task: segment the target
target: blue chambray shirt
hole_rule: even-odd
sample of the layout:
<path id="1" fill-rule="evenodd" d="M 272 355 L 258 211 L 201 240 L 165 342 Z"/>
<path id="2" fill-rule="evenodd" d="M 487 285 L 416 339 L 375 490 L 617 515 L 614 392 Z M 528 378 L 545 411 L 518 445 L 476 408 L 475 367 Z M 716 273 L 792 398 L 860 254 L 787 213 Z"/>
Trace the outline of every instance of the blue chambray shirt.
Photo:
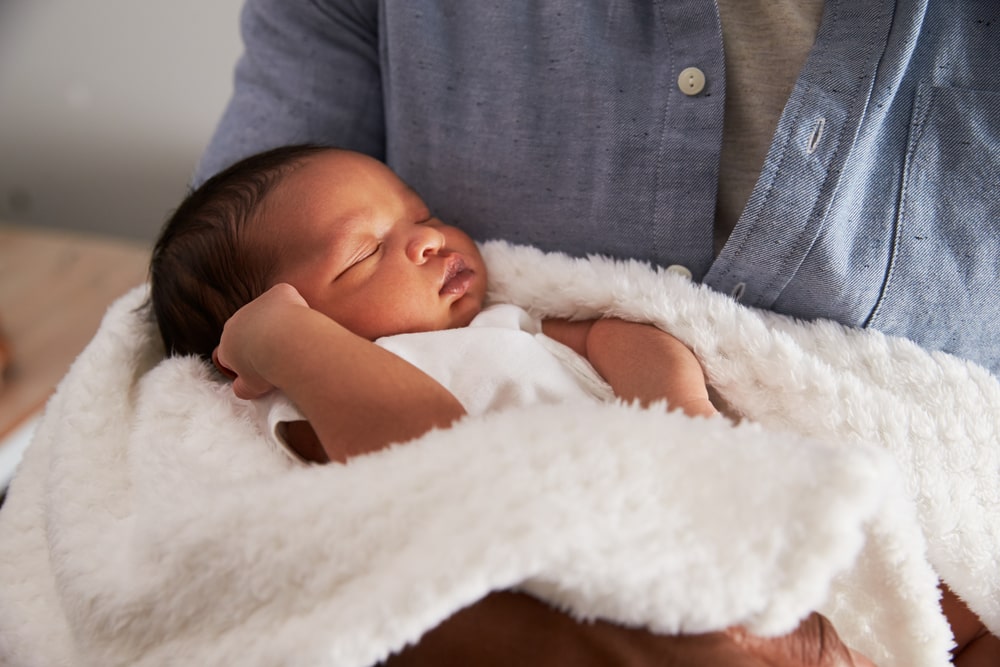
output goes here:
<path id="1" fill-rule="evenodd" d="M 437 215 L 481 240 L 498 238 L 578 255 L 593 253 L 687 266 L 704 284 L 737 296 L 746 304 L 804 318 L 827 318 L 910 338 L 928 348 L 949 351 L 1000 371 L 1000 3 L 995 0 L 828 0 L 816 42 L 785 107 L 758 183 L 721 255 L 713 254 L 713 226 L 725 93 L 723 46 L 715 2 L 514 0 L 492 3 L 457 0 L 249 0 L 241 17 L 246 50 L 237 68 L 234 95 L 195 176 L 196 183 L 239 157 L 284 143 L 319 142 L 360 150 L 383 159 L 422 195 Z M 705 88 L 691 97 L 678 89 L 678 74 L 691 65 L 705 73 Z"/>

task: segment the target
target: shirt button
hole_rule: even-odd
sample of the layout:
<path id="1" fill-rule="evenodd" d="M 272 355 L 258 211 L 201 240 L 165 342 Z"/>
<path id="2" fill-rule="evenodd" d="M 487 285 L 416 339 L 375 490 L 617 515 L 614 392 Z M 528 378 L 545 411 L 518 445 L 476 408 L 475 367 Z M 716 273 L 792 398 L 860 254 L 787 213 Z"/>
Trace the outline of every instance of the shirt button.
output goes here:
<path id="1" fill-rule="evenodd" d="M 699 68 L 693 67 L 688 67 L 681 72 L 678 78 L 678 86 L 683 93 L 689 96 L 697 95 L 704 89 L 706 80 L 704 74 Z"/>
<path id="2" fill-rule="evenodd" d="M 677 264 L 667 266 L 666 271 L 677 275 L 687 279 L 691 279 L 692 275 L 691 271 L 687 267 Z"/>

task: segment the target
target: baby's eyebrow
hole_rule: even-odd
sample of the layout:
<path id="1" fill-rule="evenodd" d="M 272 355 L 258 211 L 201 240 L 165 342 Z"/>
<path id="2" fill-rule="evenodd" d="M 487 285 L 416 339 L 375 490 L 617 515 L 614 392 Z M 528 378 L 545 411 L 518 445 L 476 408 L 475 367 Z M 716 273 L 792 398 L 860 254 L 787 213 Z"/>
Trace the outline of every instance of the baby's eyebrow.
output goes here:
<path id="1" fill-rule="evenodd" d="M 358 245 L 356 241 L 359 230 L 363 231 L 370 226 L 371 215 L 369 210 L 355 210 L 345 212 L 334 217 L 325 225 L 322 235 L 314 239 L 315 247 L 307 250 L 309 254 L 318 257 L 324 257 L 324 261 L 339 275 L 350 266 L 353 261 L 353 255 L 357 253 Z"/>
<path id="2" fill-rule="evenodd" d="M 357 209 L 343 212 L 335 218 L 332 224 L 333 230 L 337 231 L 345 229 L 349 231 L 356 231 L 358 227 L 370 227 L 373 219 L 373 211 L 371 207 L 364 207 Z"/>

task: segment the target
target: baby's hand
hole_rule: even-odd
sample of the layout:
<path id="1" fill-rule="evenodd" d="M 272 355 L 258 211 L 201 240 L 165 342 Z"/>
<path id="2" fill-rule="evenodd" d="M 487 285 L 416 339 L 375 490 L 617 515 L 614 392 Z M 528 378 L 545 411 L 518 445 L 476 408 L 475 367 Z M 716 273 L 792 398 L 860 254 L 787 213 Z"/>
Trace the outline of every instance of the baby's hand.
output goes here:
<path id="1" fill-rule="evenodd" d="M 292 285 L 282 283 L 275 286 L 237 311 L 225 324 L 219 345 L 213 352 L 212 358 L 215 365 L 222 373 L 233 380 L 233 390 L 237 397 L 244 399 L 260 398 L 276 387 L 267 377 L 267 369 L 274 356 L 282 354 L 285 347 L 284 342 L 290 340 L 294 330 L 290 317 L 300 308 L 309 309 L 307 302 Z"/>

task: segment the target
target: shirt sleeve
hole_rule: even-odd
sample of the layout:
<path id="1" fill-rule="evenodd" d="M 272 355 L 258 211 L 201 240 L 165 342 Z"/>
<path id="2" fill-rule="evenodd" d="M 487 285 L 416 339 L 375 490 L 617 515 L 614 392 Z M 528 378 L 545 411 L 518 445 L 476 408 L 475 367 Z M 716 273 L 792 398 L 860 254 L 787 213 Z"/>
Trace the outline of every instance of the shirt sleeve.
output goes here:
<path id="1" fill-rule="evenodd" d="M 248 0 L 242 10 L 240 26 L 244 49 L 235 69 L 234 92 L 192 179 L 194 187 L 240 158 L 277 146 L 302 143 L 318 143 L 360 151 L 382 159 L 384 155 L 385 135 L 380 71 L 377 3 L 372 0 Z"/>
<path id="2" fill-rule="evenodd" d="M 257 425 L 269 446 L 286 456 L 295 463 L 308 463 L 286 441 L 283 424 L 295 421 L 308 421 L 298 408 L 283 392 L 274 391 L 264 397 L 252 402 L 256 412 L 257 420 Z"/>

